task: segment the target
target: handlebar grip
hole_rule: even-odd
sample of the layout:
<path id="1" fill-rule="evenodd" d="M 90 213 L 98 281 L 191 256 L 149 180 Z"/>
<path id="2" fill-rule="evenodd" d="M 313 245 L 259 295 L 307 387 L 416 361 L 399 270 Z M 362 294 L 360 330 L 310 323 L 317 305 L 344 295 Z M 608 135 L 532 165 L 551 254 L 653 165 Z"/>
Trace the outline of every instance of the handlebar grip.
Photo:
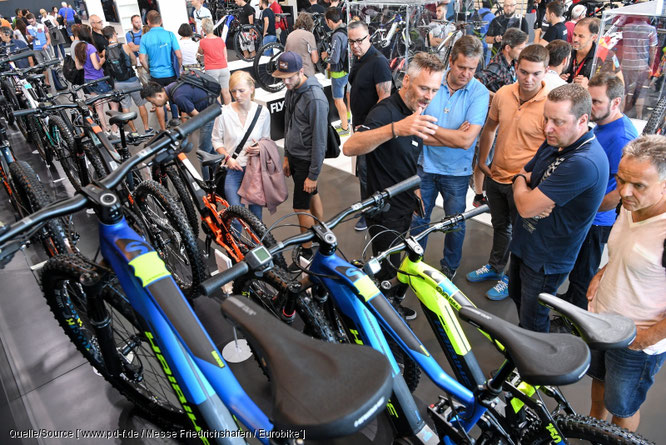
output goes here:
<path id="1" fill-rule="evenodd" d="M 414 189 L 420 186 L 421 180 L 419 176 L 415 175 L 394 185 L 389 187 L 384 190 L 384 193 L 390 198 L 409 190 Z"/>
<path id="2" fill-rule="evenodd" d="M 243 261 L 235 264 L 230 268 L 212 277 L 201 283 L 200 288 L 200 292 L 207 297 L 217 290 L 219 290 L 223 285 L 240 277 L 248 273 L 250 267 Z"/>
<path id="3" fill-rule="evenodd" d="M 191 133 L 216 117 L 221 114 L 221 109 L 220 104 L 214 103 L 198 114 L 175 128 L 175 131 L 181 135 L 181 138 L 184 138 Z"/>
<path id="4" fill-rule="evenodd" d="M 479 215 L 483 213 L 489 212 L 489 206 L 486 204 L 483 205 L 472 209 L 463 213 L 462 215 L 465 220 L 472 218 Z"/>
<path id="5" fill-rule="evenodd" d="M 39 113 L 41 111 L 38 107 L 34 109 L 25 109 L 13 111 L 13 116 L 18 117 Z"/>

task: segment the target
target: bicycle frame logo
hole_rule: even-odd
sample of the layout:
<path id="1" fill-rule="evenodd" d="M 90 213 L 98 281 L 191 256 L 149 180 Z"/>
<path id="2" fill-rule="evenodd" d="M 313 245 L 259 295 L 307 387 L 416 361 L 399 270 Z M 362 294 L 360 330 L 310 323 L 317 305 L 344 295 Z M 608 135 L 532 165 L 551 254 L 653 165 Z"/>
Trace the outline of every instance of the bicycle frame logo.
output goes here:
<path id="1" fill-rule="evenodd" d="M 135 239 L 124 239 L 122 238 L 115 241 L 115 243 L 118 247 L 123 253 L 126 258 L 131 261 L 135 258 L 150 252 L 154 249 L 150 245 Z"/>

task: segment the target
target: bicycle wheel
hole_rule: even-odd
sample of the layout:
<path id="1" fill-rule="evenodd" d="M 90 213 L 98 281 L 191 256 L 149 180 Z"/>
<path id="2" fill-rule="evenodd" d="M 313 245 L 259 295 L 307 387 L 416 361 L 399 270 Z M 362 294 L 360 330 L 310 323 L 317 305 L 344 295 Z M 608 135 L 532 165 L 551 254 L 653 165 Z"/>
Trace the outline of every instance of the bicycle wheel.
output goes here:
<path id="1" fill-rule="evenodd" d="M 642 133 L 643 135 L 658 134 L 664 134 L 666 130 L 664 123 L 665 123 L 666 111 L 666 96 L 659 101 L 653 110 L 644 128 Z"/>
<path id="2" fill-rule="evenodd" d="M 84 275 L 105 276 L 105 270 L 80 256 L 72 255 L 62 255 L 50 259 L 43 268 L 42 277 L 43 290 L 50 310 L 71 341 L 95 369 L 117 390 L 140 409 L 144 415 L 162 426 L 179 429 L 192 427 L 188 417 L 181 407 L 179 400 L 154 353 L 136 314 L 128 302 L 115 277 L 107 282 L 103 287 L 100 294 L 111 319 L 111 328 L 123 371 L 122 376 L 113 376 L 106 368 L 94 329 L 88 316 L 87 300 L 90 290 L 82 284 Z"/>
<path id="3" fill-rule="evenodd" d="M 278 244 L 271 234 L 267 232 L 266 226 L 254 215 L 246 208 L 241 206 L 230 206 L 222 213 L 222 221 L 228 233 L 242 250 L 247 251 L 261 244 L 269 248 Z M 273 256 L 274 264 L 283 269 L 287 269 L 286 261 L 281 253 Z"/>
<path id="4" fill-rule="evenodd" d="M 12 86 L 7 80 L 2 80 L 0 83 L 0 87 L 2 91 L 5 101 L 1 108 L 2 112 L 2 116 L 5 117 L 6 121 L 9 125 L 13 125 L 16 121 L 13 111 L 17 108 L 19 104 Z"/>
<path id="5" fill-rule="evenodd" d="M 43 128 L 41 123 L 34 114 L 26 116 L 27 121 L 28 131 L 31 139 L 27 142 L 31 142 L 47 165 L 52 165 L 53 158 L 52 153 L 48 148 L 48 142 L 43 134 Z"/>
<path id="6" fill-rule="evenodd" d="M 263 89 L 269 92 L 278 92 L 284 88 L 284 83 L 282 79 L 273 77 L 272 74 L 277 68 L 277 60 L 281 53 L 284 52 L 284 46 L 278 42 L 270 42 L 259 49 L 253 63 L 253 77 Z M 261 56 L 266 51 L 272 51 L 273 56 Z"/>
<path id="7" fill-rule="evenodd" d="M 262 306 L 277 318 L 282 318 L 288 287 L 287 275 L 285 271 L 277 267 L 259 277 L 249 274 L 235 280 L 233 286 L 233 294 L 242 295 Z M 309 336 L 330 342 L 336 342 L 336 337 L 321 308 L 309 295 L 303 291 L 296 302 L 296 318 L 289 323 Z"/>
<path id="8" fill-rule="evenodd" d="M 186 296 L 193 298 L 201 281 L 206 277 L 206 268 L 200 251 L 197 244 L 197 239 L 194 235 L 181 208 L 163 186 L 152 180 L 147 180 L 138 185 L 135 190 L 133 196 L 140 212 L 145 219 L 151 243 L 164 261 L 167 267 Z"/>
<path id="9" fill-rule="evenodd" d="M 76 164 L 75 145 L 74 138 L 70 129 L 63 119 L 59 116 L 49 116 L 48 125 L 48 137 L 50 145 L 54 152 L 70 182 L 77 191 L 80 187 L 80 182 L 78 174 L 78 169 Z"/>
<path id="10" fill-rule="evenodd" d="M 178 201 L 187 217 L 187 219 L 195 236 L 198 236 L 200 223 L 200 218 L 188 190 L 183 181 L 177 168 L 172 165 L 153 170 L 153 178 L 162 185 L 174 196 L 178 198 Z"/>
<path id="11" fill-rule="evenodd" d="M 233 41 L 234 45 L 234 49 L 238 57 L 244 61 L 249 62 L 253 60 L 253 57 L 245 56 L 245 54 L 241 47 L 250 48 L 249 53 L 256 50 L 259 46 L 261 42 L 261 35 L 257 27 L 253 25 L 246 24 L 240 26 L 234 35 Z"/>
<path id="12" fill-rule="evenodd" d="M 576 415 L 559 415 L 554 418 L 559 429 L 566 438 L 569 443 L 588 443 L 604 445 L 646 445 L 652 443 L 637 434 L 615 425 L 586 416 Z M 537 423 L 531 425 L 525 433 L 521 442 L 523 444 L 529 444 L 542 445 L 554 443 L 560 443 L 563 438 L 556 438 L 552 436 L 548 430 L 544 431 L 542 423 Z"/>
<path id="13" fill-rule="evenodd" d="M 32 168 L 25 161 L 17 161 L 8 165 L 14 185 L 18 203 L 21 208 L 20 215 L 22 218 L 39 210 L 52 202 L 46 193 L 43 186 Z M 33 242 L 37 244 L 41 244 L 49 257 L 59 254 L 68 253 L 70 250 L 70 243 L 65 229 L 66 225 L 59 218 L 55 218 L 48 221 L 44 227 L 32 238 Z"/>

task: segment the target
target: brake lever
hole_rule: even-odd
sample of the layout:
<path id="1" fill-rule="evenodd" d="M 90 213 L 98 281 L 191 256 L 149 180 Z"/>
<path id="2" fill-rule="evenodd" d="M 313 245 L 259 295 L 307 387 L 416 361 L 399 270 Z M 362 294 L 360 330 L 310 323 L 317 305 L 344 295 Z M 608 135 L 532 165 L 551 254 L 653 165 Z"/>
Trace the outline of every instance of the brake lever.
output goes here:
<path id="1" fill-rule="evenodd" d="M 13 258 L 16 252 L 22 249 L 25 244 L 23 240 L 10 240 L 0 251 L 0 269 L 3 269 Z M 3 232 L 7 230 L 8 226 L 3 226 Z"/>

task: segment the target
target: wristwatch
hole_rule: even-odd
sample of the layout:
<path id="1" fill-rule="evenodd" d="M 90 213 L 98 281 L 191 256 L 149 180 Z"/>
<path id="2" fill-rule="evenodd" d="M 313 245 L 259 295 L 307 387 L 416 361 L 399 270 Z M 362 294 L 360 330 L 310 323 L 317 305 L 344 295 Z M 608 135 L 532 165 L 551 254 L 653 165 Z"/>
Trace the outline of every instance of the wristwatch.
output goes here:
<path id="1" fill-rule="evenodd" d="M 518 177 L 522 177 L 524 178 L 526 183 L 528 183 L 527 177 L 524 174 L 520 173 L 513 176 L 512 181 L 512 185 L 516 181 Z"/>

